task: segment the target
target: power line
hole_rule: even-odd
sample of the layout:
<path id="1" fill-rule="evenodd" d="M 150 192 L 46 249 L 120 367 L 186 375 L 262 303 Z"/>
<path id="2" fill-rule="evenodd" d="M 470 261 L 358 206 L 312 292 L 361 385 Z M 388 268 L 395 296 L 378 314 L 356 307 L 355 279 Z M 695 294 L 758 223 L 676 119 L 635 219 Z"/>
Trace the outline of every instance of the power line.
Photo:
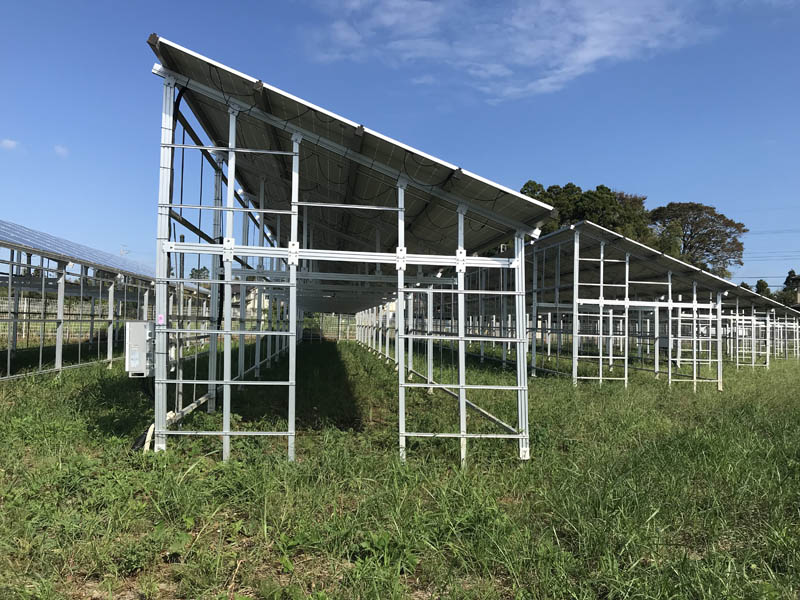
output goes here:
<path id="1" fill-rule="evenodd" d="M 742 235 L 764 235 L 787 234 L 800 233 L 800 229 L 776 229 L 774 230 L 763 230 L 749 231 Z"/>

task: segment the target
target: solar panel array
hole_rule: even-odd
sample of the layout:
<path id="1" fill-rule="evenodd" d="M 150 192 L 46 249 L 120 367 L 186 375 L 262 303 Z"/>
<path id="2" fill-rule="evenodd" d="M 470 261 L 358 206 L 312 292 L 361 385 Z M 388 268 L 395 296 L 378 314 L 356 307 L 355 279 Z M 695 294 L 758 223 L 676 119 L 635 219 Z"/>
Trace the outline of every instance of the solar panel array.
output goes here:
<path id="1" fill-rule="evenodd" d="M 155 276 L 154 269 L 146 265 L 49 234 L 6 221 L 0 219 L 0 245 L 38 254 L 47 258 L 69 261 L 114 272 L 152 280 Z"/>

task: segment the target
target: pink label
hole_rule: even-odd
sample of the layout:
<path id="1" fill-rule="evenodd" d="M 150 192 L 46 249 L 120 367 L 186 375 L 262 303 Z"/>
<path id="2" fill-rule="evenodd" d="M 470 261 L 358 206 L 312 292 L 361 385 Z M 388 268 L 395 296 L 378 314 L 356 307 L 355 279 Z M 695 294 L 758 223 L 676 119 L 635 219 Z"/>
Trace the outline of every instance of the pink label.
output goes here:
<path id="1" fill-rule="evenodd" d="M 164 314 L 158 314 L 157 319 L 157 324 L 160 325 L 164 325 L 165 323 L 165 318 Z"/>

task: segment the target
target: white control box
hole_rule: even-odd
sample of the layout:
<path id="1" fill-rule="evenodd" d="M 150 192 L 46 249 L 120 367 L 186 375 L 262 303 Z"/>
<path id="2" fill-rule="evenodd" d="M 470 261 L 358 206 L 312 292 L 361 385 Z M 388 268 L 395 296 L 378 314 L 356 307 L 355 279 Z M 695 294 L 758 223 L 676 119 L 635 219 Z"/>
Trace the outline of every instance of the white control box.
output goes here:
<path id="1" fill-rule="evenodd" d="M 154 377 L 155 333 L 155 324 L 151 321 L 127 321 L 125 325 L 125 369 L 131 377 Z"/>

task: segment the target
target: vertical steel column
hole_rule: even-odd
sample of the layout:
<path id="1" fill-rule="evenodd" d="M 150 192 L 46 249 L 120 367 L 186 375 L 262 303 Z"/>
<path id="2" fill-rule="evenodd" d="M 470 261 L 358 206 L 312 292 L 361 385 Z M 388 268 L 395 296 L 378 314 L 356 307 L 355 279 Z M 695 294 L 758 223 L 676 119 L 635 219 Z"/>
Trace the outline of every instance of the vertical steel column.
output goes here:
<path id="1" fill-rule="evenodd" d="M 756 345 L 757 337 L 756 333 L 757 327 L 757 317 L 755 308 L 754 304 L 751 304 L 751 368 L 755 368 L 756 354 Z"/>
<path id="2" fill-rule="evenodd" d="M 770 358 L 772 342 L 771 327 L 771 315 L 774 315 L 775 310 L 765 309 L 766 345 L 766 352 L 765 365 L 768 369 L 770 365 Z"/>
<path id="3" fill-rule="evenodd" d="M 782 329 L 783 351 L 783 358 L 788 360 L 789 350 L 789 345 L 788 336 L 789 328 L 788 315 L 784 314 L 783 325 Z"/>
<path id="4" fill-rule="evenodd" d="M 376 237 L 375 252 L 377 253 L 381 253 L 381 240 L 380 229 L 376 225 L 375 230 Z M 381 263 L 377 262 L 375 264 L 375 274 L 380 276 L 381 272 Z"/>
<path id="5" fill-rule="evenodd" d="M 115 313 L 114 309 L 115 301 L 115 297 L 116 277 L 110 284 L 108 290 L 108 295 L 107 299 L 108 307 L 107 318 L 108 322 L 107 329 L 107 352 L 108 368 L 111 368 L 113 356 L 113 343 L 114 331 Z"/>
<path id="6" fill-rule="evenodd" d="M 79 315 L 78 317 L 79 327 L 77 349 L 77 363 L 81 365 L 81 357 L 83 337 L 84 321 L 83 317 L 84 301 L 84 285 L 86 277 L 88 273 L 88 267 L 83 265 L 80 267 L 79 286 Z"/>
<path id="7" fill-rule="evenodd" d="M 608 345 L 609 372 L 613 371 L 614 357 L 614 311 L 611 307 L 608 312 L 608 316 L 609 318 L 608 322 L 609 326 L 608 331 L 609 336 Z"/>
<path id="8" fill-rule="evenodd" d="M 600 242 L 599 249 L 599 331 L 598 345 L 599 355 L 598 361 L 599 363 L 599 385 L 602 386 L 603 378 L 603 349 L 605 342 L 603 331 L 604 315 L 604 252 L 605 242 Z M 613 317 L 609 317 L 609 342 L 613 339 L 610 336 L 612 333 Z M 612 350 L 609 343 L 609 355 L 611 356 Z M 609 364 L 613 364 L 610 359 Z M 611 310 L 608 314 L 612 314 Z"/>
<path id="9" fill-rule="evenodd" d="M 692 283 L 693 292 L 692 301 L 692 365 L 693 391 L 696 392 L 697 388 L 697 359 L 698 317 L 697 294 L 697 284 L 695 280 Z"/>
<path id="10" fill-rule="evenodd" d="M 96 299 L 93 295 L 90 300 L 90 317 L 89 338 L 89 342 L 90 348 L 93 343 L 94 335 L 94 325 L 95 311 Z M 99 334 L 98 336 L 98 360 L 99 358 Z M 98 294 L 100 293 L 98 289 Z"/>
<path id="11" fill-rule="evenodd" d="M 278 295 L 273 288 L 269 288 L 268 299 L 268 329 L 271 331 L 278 330 L 279 325 L 276 300 L 279 304 Z M 274 339 L 271 335 L 267 337 L 267 366 L 269 369 L 272 365 L 273 354 L 277 355 L 280 347 L 280 337 Z M 276 229 L 276 235 L 273 241 L 273 246 L 280 246 L 281 234 L 281 215 L 275 215 Z M 270 261 L 271 267 L 273 271 L 280 272 L 283 267 L 283 262 L 278 259 L 273 257 Z"/>
<path id="12" fill-rule="evenodd" d="M 143 295 L 143 303 L 141 319 L 144 320 L 149 320 L 149 299 L 150 293 L 149 288 L 145 288 Z M 82 277 L 85 277 L 85 274 L 82 274 Z M 86 269 L 83 266 L 82 269 Z"/>
<path id="13" fill-rule="evenodd" d="M 501 314 L 500 319 L 500 337 L 507 337 L 507 303 L 505 295 L 500 295 L 500 310 Z M 501 342 L 501 357 L 502 367 L 505 368 L 507 359 L 508 347 L 508 342 Z M 505 269 L 500 269 L 500 288 L 503 292 L 507 290 L 507 275 Z"/>
<path id="14" fill-rule="evenodd" d="M 63 261 L 58 261 L 57 266 L 58 270 L 57 273 L 58 277 L 57 284 L 57 312 L 55 362 L 55 370 L 61 370 L 63 366 L 63 351 L 64 329 L 64 300 L 65 292 L 66 270 L 68 263 Z"/>
<path id="15" fill-rule="evenodd" d="M 389 308 L 388 303 L 382 305 L 383 307 L 384 319 L 385 323 L 384 328 L 384 339 L 385 349 L 384 353 L 385 359 L 385 364 L 389 364 L 391 362 L 390 353 L 390 324 L 391 314 Z"/>
<path id="16" fill-rule="evenodd" d="M 378 312 L 378 325 L 379 323 L 378 332 L 378 356 L 380 357 L 383 351 L 383 314 L 383 305 L 379 305 L 377 308 Z"/>
<path id="17" fill-rule="evenodd" d="M 371 330 L 370 341 L 370 345 L 372 352 L 378 354 L 377 349 L 377 338 L 378 334 L 377 319 L 377 309 L 373 306 L 370 310 L 370 326 Z"/>
<path id="18" fill-rule="evenodd" d="M 723 320 L 722 313 L 723 309 L 722 292 L 717 292 L 717 317 L 716 321 L 717 333 L 717 387 L 718 391 L 723 391 L 723 359 L 722 355 L 723 347 L 723 338 L 722 334 Z"/>
<path id="19" fill-rule="evenodd" d="M 432 336 L 433 332 L 433 317 L 434 313 L 433 292 L 433 285 L 431 285 L 426 295 L 426 333 L 429 337 L 426 343 L 427 384 L 433 384 L 433 340 Z M 433 393 L 433 389 L 432 387 L 428 389 L 428 393 Z"/>
<path id="20" fill-rule="evenodd" d="M 397 293 L 395 305 L 396 309 L 395 330 L 395 345 L 399 384 L 398 388 L 399 432 L 399 450 L 401 461 L 406 459 L 406 419 L 405 392 L 404 343 L 403 337 L 405 325 L 404 320 L 404 294 L 402 290 L 405 282 L 404 278 L 406 249 L 405 244 L 405 217 L 404 196 L 407 183 L 403 178 L 397 181 L 398 225 L 397 248 Z"/>
<path id="21" fill-rule="evenodd" d="M 297 273 L 298 261 L 296 256 L 289 260 L 289 335 L 288 339 L 289 351 L 288 428 L 288 460 L 295 461 L 295 445 L 296 427 L 295 423 L 296 399 L 297 322 Z M 296 132 L 292 137 L 293 150 L 292 165 L 291 196 L 291 219 L 289 249 L 290 256 L 299 249 L 298 236 L 298 209 L 300 182 L 300 151 L 302 136 Z"/>
<path id="22" fill-rule="evenodd" d="M 240 297 L 239 304 L 239 330 L 244 331 L 246 327 L 246 305 L 247 287 L 245 283 L 246 275 L 243 274 L 240 278 L 242 282 L 239 287 L 239 293 Z M 238 369 L 238 376 L 241 381 L 244 377 L 245 367 L 245 336 L 241 332 L 238 337 L 239 344 L 237 365 Z M 247 212 L 242 212 L 242 238 L 241 243 L 245 246 L 249 246 L 249 220 Z M 242 266 L 246 269 L 250 258 L 242 255 L 241 259 L 246 263 Z M 249 207 L 249 201 L 245 195 L 245 205 Z M 240 384 L 239 388 L 241 391 L 242 387 Z"/>
<path id="23" fill-rule="evenodd" d="M 413 379 L 413 365 L 414 343 L 413 337 L 414 331 L 414 297 L 413 293 L 408 293 L 407 298 L 407 309 L 408 330 L 409 334 L 408 341 L 407 358 L 408 376 L 409 380 Z"/>
<path id="24" fill-rule="evenodd" d="M 40 312 L 39 350 L 38 355 L 39 357 L 38 366 L 40 372 L 43 367 L 43 349 L 46 332 L 46 303 L 45 299 L 46 295 L 46 278 L 45 261 L 44 257 L 40 257 L 40 281 L 41 285 L 40 292 L 41 307 Z M 113 311 L 113 306 L 108 309 Z M 30 302 L 28 311 L 30 313 Z M 109 368 L 111 363 L 109 361 Z M 50 261 L 48 260 L 48 266 Z"/>
<path id="25" fill-rule="evenodd" d="M 217 368 L 218 364 L 218 334 L 214 332 L 220 330 L 220 288 L 218 283 L 210 283 L 210 313 L 209 328 L 211 332 L 209 336 L 208 377 L 210 381 L 218 380 Z M 223 204 L 222 195 L 222 175 L 223 153 L 215 153 L 214 194 L 214 204 L 215 208 L 221 209 Z M 213 239 L 215 244 L 222 244 L 222 210 L 213 210 Z M 219 281 L 222 276 L 221 263 L 221 256 L 214 253 L 211 257 L 211 272 L 210 277 L 213 282 Z M 216 383 L 209 383 L 208 390 L 207 412 L 213 414 L 216 410 L 216 401 L 218 387 Z"/>
<path id="26" fill-rule="evenodd" d="M 538 305 L 538 252 L 534 243 L 532 250 L 532 314 L 531 321 L 532 325 L 531 346 L 531 375 L 536 378 L 537 356 L 537 338 L 539 326 L 538 323 L 539 318 Z"/>
<path id="27" fill-rule="evenodd" d="M 630 344 L 629 331 L 629 317 L 630 303 L 629 292 L 630 256 L 627 252 L 625 255 L 625 293 L 623 341 L 624 345 L 624 364 L 623 368 L 624 374 L 624 387 L 628 387 L 629 363 L 629 348 Z M 640 327 L 639 348 L 641 352 L 641 325 Z M 641 324 L 641 310 L 639 311 L 640 317 Z"/>
<path id="28" fill-rule="evenodd" d="M 257 296 L 256 309 L 256 330 L 261 331 L 263 320 L 263 286 L 260 285 L 256 287 Z M 255 377 L 260 378 L 261 371 L 262 355 L 261 347 L 263 335 L 256 335 L 255 346 Z M 265 244 L 265 231 L 264 212 L 258 214 L 259 229 L 258 236 L 258 244 L 259 248 L 263 248 Z M 263 210 L 265 203 L 265 178 L 261 177 L 259 183 L 259 209 Z M 263 277 L 264 265 L 264 261 L 263 257 L 258 257 L 258 268 L 259 274 Z M 265 277 L 257 281 L 261 283 L 267 280 Z"/>
<path id="29" fill-rule="evenodd" d="M 394 370 L 397 371 L 400 367 L 400 358 L 398 354 L 399 327 L 397 327 L 397 317 L 398 319 L 397 306 L 398 302 L 395 297 L 394 308 Z"/>
<path id="30" fill-rule="evenodd" d="M 562 352 L 562 333 L 563 317 L 560 304 L 560 297 L 561 257 L 561 243 L 556 246 L 556 263 L 554 277 L 554 293 L 556 324 L 556 362 L 555 369 L 558 370 L 559 366 L 559 358 Z"/>
<path id="31" fill-rule="evenodd" d="M 303 210 L 302 240 L 302 246 L 305 250 L 309 248 L 308 227 L 308 219 L 309 207 L 304 205 Z M 304 260 L 302 264 L 301 271 L 307 272 L 309 268 L 309 260 Z"/>
<path id="32" fill-rule="evenodd" d="M 12 315 L 12 300 L 13 278 L 15 255 L 15 250 L 9 250 L 9 257 L 8 276 L 7 291 L 8 313 L 10 321 L 7 329 L 8 341 L 6 351 L 7 368 L 6 375 L 11 375 L 11 358 L 16 349 L 16 343 L 18 332 L 19 310 L 19 291 L 13 290 L 13 318 Z M 19 253 L 19 258 L 21 261 L 21 253 Z"/>
<path id="33" fill-rule="evenodd" d="M 735 322 L 734 333 L 734 343 L 735 357 L 736 369 L 739 370 L 740 350 L 740 326 L 739 303 L 739 299 L 737 295 L 735 305 L 735 317 L 734 324 Z"/>
<path id="34" fill-rule="evenodd" d="M 660 306 L 656 305 L 653 310 L 654 320 L 653 326 L 654 346 L 654 367 L 655 377 L 659 379 L 659 371 L 660 367 L 659 363 L 660 351 Z"/>
<path id="35" fill-rule="evenodd" d="M 478 328 L 478 333 L 481 337 L 485 336 L 484 322 L 485 320 L 485 304 L 484 295 L 480 294 L 478 298 L 478 311 L 479 313 L 477 318 Z M 478 289 L 483 292 L 486 288 L 486 284 L 485 269 L 478 269 Z M 484 356 L 485 352 L 484 347 L 484 340 L 479 341 L 480 357 L 480 362 L 484 363 Z M 430 312 L 432 316 L 432 307 Z M 432 297 L 430 301 L 432 302 Z"/>
<path id="36" fill-rule="evenodd" d="M 679 304 L 677 312 L 677 336 L 678 342 L 676 356 L 676 365 L 681 368 L 682 364 L 683 337 L 682 333 L 683 323 L 683 299 L 682 294 L 678 294 L 678 300 Z"/>
<path id="37" fill-rule="evenodd" d="M 637 311 L 637 357 L 641 368 L 643 365 L 644 328 L 643 313 L 641 306 Z"/>
<path id="38" fill-rule="evenodd" d="M 169 205 L 171 201 L 172 161 L 173 149 L 167 146 L 173 142 L 173 120 L 175 80 L 168 76 L 164 82 L 162 101 L 161 142 L 157 232 L 155 301 L 156 299 L 155 351 L 156 355 L 155 366 L 155 424 L 154 451 L 162 451 L 166 449 L 166 421 L 168 352 L 167 285 L 168 269 L 166 244 L 169 238 Z"/>
<path id="39" fill-rule="evenodd" d="M 6 365 L 6 376 L 11 375 L 11 365 L 12 349 L 14 345 L 12 342 L 12 330 L 14 333 L 14 338 L 16 338 L 16 325 L 18 321 L 18 311 L 15 309 L 12 317 L 12 293 L 14 262 L 15 251 L 10 249 L 9 252 L 9 258 L 7 278 L 7 302 L 9 322 L 7 328 Z M 16 304 L 16 292 L 14 298 Z"/>
<path id="40" fill-rule="evenodd" d="M 577 387 L 578 377 L 579 335 L 579 288 L 580 232 L 575 230 L 573 234 L 573 301 L 572 345 L 572 375 L 573 385 Z"/>
<path id="41" fill-rule="evenodd" d="M 464 217 L 466 210 L 465 206 L 459 205 L 458 210 L 458 245 L 456 253 L 456 266 L 458 293 L 457 298 L 458 324 L 458 377 L 459 391 L 460 457 L 462 468 L 466 463 L 467 437 L 466 392 L 466 362 L 465 299 L 466 250 L 464 246 Z"/>
<path id="42" fill-rule="evenodd" d="M 673 318 L 672 313 L 673 309 L 672 292 L 672 273 L 670 270 L 667 274 L 668 283 L 667 284 L 667 309 L 668 307 L 667 316 L 668 349 L 667 356 L 668 380 L 668 386 L 671 386 L 672 380 L 672 363 L 673 345 L 672 322 Z"/>
<path id="43" fill-rule="evenodd" d="M 518 417 L 518 430 L 523 436 L 519 441 L 519 459 L 524 460 L 530 460 L 530 445 L 528 415 L 528 391 L 527 358 L 526 354 L 527 344 L 525 281 L 525 243 L 523 234 L 518 233 L 515 237 L 515 284 L 514 288 L 516 305 L 516 346 Z"/>
<path id="44" fill-rule="evenodd" d="M 176 346 L 176 378 L 178 382 L 176 385 L 176 411 L 182 410 L 183 406 L 183 340 L 181 334 L 175 334 Z M 185 285 L 183 281 L 185 277 L 185 255 L 181 252 L 178 256 L 178 275 L 180 280 L 178 284 L 178 329 L 183 329 L 186 325 L 184 321 L 184 307 Z M 182 233 L 179 238 L 181 243 L 185 242 L 185 237 Z"/>
<path id="45" fill-rule="evenodd" d="M 223 304 L 223 340 L 224 344 L 223 353 L 223 415 L 222 436 L 223 448 L 222 457 L 226 462 L 230 457 L 230 420 L 231 398 L 232 360 L 232 336 L 230 332 L 232 328 L 232 271 L 234 236 L 234 198 L 236 182 L 236 152 L 232 149 L 236 148 L 236 122 L 238 113 L 236 109 L 229 107 L 229 142 L 227 183 L 226 192 L 226 208 L 224 212 L 225 228 L 225 237 L 223 241 L 223 267 L 224 271 L 223 284 L 224 293 Z"/>

